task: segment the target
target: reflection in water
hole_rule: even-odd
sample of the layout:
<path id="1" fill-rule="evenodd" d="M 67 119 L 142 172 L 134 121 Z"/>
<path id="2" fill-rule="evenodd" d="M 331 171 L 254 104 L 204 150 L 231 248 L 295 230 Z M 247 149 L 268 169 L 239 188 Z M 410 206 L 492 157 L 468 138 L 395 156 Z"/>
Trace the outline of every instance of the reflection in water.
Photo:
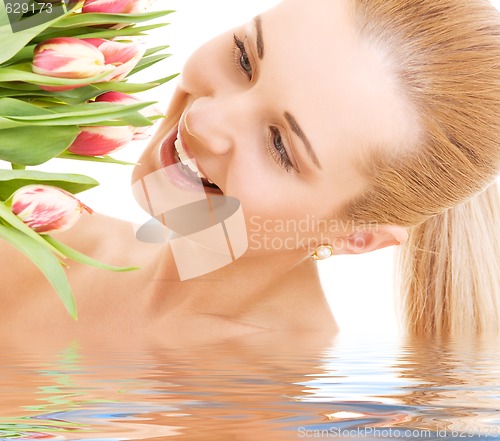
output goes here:
<path id="1" fill-rule="evenodd" d="M 400 401 L 422 411 L 413 414 L 408 422 L 413 426 L 418 426 L 439 415 L 439 426 L 451 431 L 489 435 L 500 435 L 500 355 L 498 351 L 500 340 L 496 337 L 462 337 L 437 339 L 421 338 L 411 338 L 402 346 L 396 367 L 402 378 L 411 381 L 411 385 L 404 388 L 404 392 L 400 397 Z"/>
<path id="2" fill-rule="evenodd" d="M 0 439 L 122 440 L 126 439 L 245 440 L 333 439 L 451 439 L 465 436 L 469 439 L 500 439 L 500 356 L 497 351 L 499 338 L 451 339 L 433 339 L 357 338 L 312 335 L 262 335 L 201 346 L 167 347 L 148 341 L 108 341 L 99 343 L 82 341 L 60 344 L 3 337 L 0 343 L 2 358 L 0 369 Z"/>

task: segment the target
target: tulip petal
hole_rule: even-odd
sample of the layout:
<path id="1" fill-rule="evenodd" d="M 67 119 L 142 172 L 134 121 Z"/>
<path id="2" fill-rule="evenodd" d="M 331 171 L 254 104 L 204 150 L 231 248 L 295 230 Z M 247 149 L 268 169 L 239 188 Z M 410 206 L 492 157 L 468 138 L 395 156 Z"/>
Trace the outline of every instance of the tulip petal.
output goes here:
<path id="1" fill-rule="evenodd" d="M 102 73 L 111 67 L 105 65 L 105 57 L 95 46 L 81 39 L 70 37 L 60 37 L 47 40 L 37 45 L 35 49 L 32 67 L 33 72 L 37 74 L 58 78 L 77 79 L 84 79 L 93 77 Z M 41 89 L 54 92 L 61 91 L 70 90 L 88 85 L 88 82 L 83 82 L 79 85 L 63 86 L 54 86 L 42 85 Z"/>
<path id="2" fill-rule="evenodd" d="M 82 40 L 90 44 L 96 48 L 99 48 L 99 46 L 109 40 L 107 40 L 100 38 L 84 38 Z"/>
<path id="3" fill-rule="evenodd" d="M 122 43 L 111 41 L 105 41 L 98 48 L 104 56 L 105 60 L 105 64 L 109 64 L 120 65 L 128 62 L 138 55 L 139 48 L 137 44 L 129 43 Z"/>
<path id="4" fill-rule="evenodd" d="M 145 44 L 135 43 L 122 43 L 114 41 L 94 38 L 83 39 L 84 41 L 96 47 L 103 54 L 106 66 L 115 66 L 114 71 L 103 81 L 118 81 L 124 78 L 136 66 L 143 56 L 146 50 Z"/>
<path id="5" fill-rule="evenodd" d="M 17 190 L 12 196 L 12 212 L 18 216 L 25 224 L 38 233 L 47 233 L 55 231 L 63 231 L 74 225 L 79 218 L 83 210 L 92 211 L 71 194 L 59 188 L 45 185 L 28 185 Z"/>
<path id="6" fill-rule="evenodd" d="M 61 78 L 80 79 L 93 77 L 105 71 L 106 67 L 104 54 L 93 45 L 83 40 L 70 37 L 61 37 L 45 41 L 36 46 L 33 62 L 33 72 L 38 74 Z"/>
<path id="7" fill-rule="evenodd" d="M 86 0 L 82 8 L 82 13 L 94 13 L 98 12 L 109 13 L 128 13 L 131 8 L 135 0 Z"/>
<path id="8" fill-rule="evenodd" d="M 117 81 L 123 79 L 136 66 L 143 56 L 146 50 L 145 45 L 133 43 L 130 44 L 107 41 L 100 46 L 99 49 L 104 55 L 106 65 L 112 64 L 116 68 L 111 75 L 113 80 Z"/>
<path id="9" fill-rule="evenodd" d="M 109 127 L 98 126 L 94 127 L 85 127 L 80 133 L 72 144 L 68 149 L 71 153 L 84 156 L 104 156 L 126 145 L 133 139 L 134 132 L 129 126 L 119 126 Z"/>
<path id="10" fill-rule="evenodd" d="M 141 101 L 141 100 L 131 95 L 119 92 L 110 91 L 102 94 L 96 97 L 95 101 L 100 102 L 110 102 L 122 104 L 126 105 L 129 104 L 134 104 Z M 144 109 L 140 110 L 140 113 L 147 118 L 155 116 L 160 116 L 163 114 L 160 109 L 156 106 L 151 105 Z M 141 140 L 149 138 L 145 133 L 149 130 L 150 126 L 146 126 L 142 127 L 137 127 L 133 128 L 134 132 L 133 140 Z"/>
<path id="11" fill-rule="evenodd" d="M 96 97 L 95 100 L 97 102 L 107 102 L 123 104 L 134 104 L 141 101 L 139 99 L 131 95 L 124 93 L 120 92 L 110 91 L 111 92 L 106 92 Z"/>
<path id="12" fill-rule="evenodd" d="M 86 0 L 82 8 L 82 13 L 93 13 L 97 12 L 108 13 L 129 13 L 129 14 L 146 12 L 153 4 L 153 0 Z"/>

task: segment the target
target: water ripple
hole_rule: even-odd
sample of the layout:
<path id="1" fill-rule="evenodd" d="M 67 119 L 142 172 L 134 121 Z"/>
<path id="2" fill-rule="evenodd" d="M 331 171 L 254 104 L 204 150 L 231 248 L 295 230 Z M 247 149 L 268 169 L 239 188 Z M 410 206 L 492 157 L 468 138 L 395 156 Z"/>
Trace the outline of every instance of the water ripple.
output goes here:
<path id="1" fill-rule="evenodd" d="M 147 342 L 138 347 L 95 348 L 78 341 L 68 346 L 41 349 L 26 343 L 2 347 L 2 365 L 0 369 L 0 440 L 84 440 L 107 441 L 170 438 L 192 440 L 282 440 L 312 437 L 344 439 L 451 439 L 460 437 L 485 440 L 500 440 L 500 360 L 498 338 L 480 338 L 465 340 L 394 339 L 368 340 L 341 338 L 320 343 L 316 340 L 301 342 L 262 338 L 258 341 L 235 341 L 192 348 L 173 348 L 159 347 Z"/>

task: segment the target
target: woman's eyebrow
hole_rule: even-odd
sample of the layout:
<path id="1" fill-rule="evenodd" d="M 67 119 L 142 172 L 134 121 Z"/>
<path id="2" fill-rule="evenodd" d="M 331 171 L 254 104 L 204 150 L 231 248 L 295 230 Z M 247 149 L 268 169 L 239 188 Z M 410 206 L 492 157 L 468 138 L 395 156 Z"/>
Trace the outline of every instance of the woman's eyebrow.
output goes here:
<path id="1" fill-rule="evenodd" d="M 308 139 L 302 130 L 293 116 L 289 113 L 285 111 L 284 116 L 288 123 L 292 131 L 301 139 L 304 144 L 306 150 L 313 163 L 322 171 L 322 167 Z"/>
<path id="2" fill-rule="evenodd" d="M 298 124 L 295 118 L 289 113 L 285 111 L 284 116 L 288 123 L 292 131 L 301 139 L 304 144 L 306 150 L 313 163 L 321 170 L 323 170 L 316 155 L 307 137 L 302 130 Z M 257 52 L 259 59 L 263 60 L 264 54 L 264 44 L 263 37 L 261 16 L 259 15 L 254 18 L 254 23 L 256 30 L 256 40 Z"/>
<path id="3" fill-rule="evenodd" d="M 263 60 L 264 54 L 264 43 L 262 33 L 262 24 L 260 15 L 259 15 L 254 18 L 254 22 L 256 30 L 257 37 L 256 41 L 257 47 L 257 52 L 259 59 Z"/>

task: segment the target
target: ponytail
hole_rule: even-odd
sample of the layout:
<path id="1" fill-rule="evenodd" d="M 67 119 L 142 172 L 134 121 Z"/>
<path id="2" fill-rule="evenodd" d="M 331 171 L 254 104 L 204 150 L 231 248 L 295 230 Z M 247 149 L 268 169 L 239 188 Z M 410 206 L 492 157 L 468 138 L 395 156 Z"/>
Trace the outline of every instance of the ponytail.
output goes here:
<path id="1" fill-rule="evenodd" d="M 426 334 L 438 334 L 480 332 L 495 332 L 499 330 L 500 307 L 500 215 L 500 198 L 496 182 L 484 191 L 465 202 L 427 220 L 411 229 L 407 243 L 399 247 L 396 256 L 396 285 L 400 291 L 399 297 L 402 317 L 406 318 L 405 329 L 411 333 Z"/>
<path id="2" fill-rule="evenodd" d="M 500 200 L 496 184 L 487 188 L 500 174 L 500 14 L 488 0 L 352 0 L 352 16 L 354 25 L 360 37 L 383 61 L 389 75 L 393 76 L 395 88 L 408 107 L 407 117 L 419 130 L 409 136 L 398 135 L 390 142 L 366 140 L 368 146 L 354 163 L 366 184 L 364 189 L 347 201 L 336 212 L 337 217 L 347 221 L 402 226 L 408 228 L 410 236 L 407 244 L 398 247 L 396 274 L 400 288 L 399 296 L 408 331 L 433 334 L 495 332 L 500 330 Z"/>

